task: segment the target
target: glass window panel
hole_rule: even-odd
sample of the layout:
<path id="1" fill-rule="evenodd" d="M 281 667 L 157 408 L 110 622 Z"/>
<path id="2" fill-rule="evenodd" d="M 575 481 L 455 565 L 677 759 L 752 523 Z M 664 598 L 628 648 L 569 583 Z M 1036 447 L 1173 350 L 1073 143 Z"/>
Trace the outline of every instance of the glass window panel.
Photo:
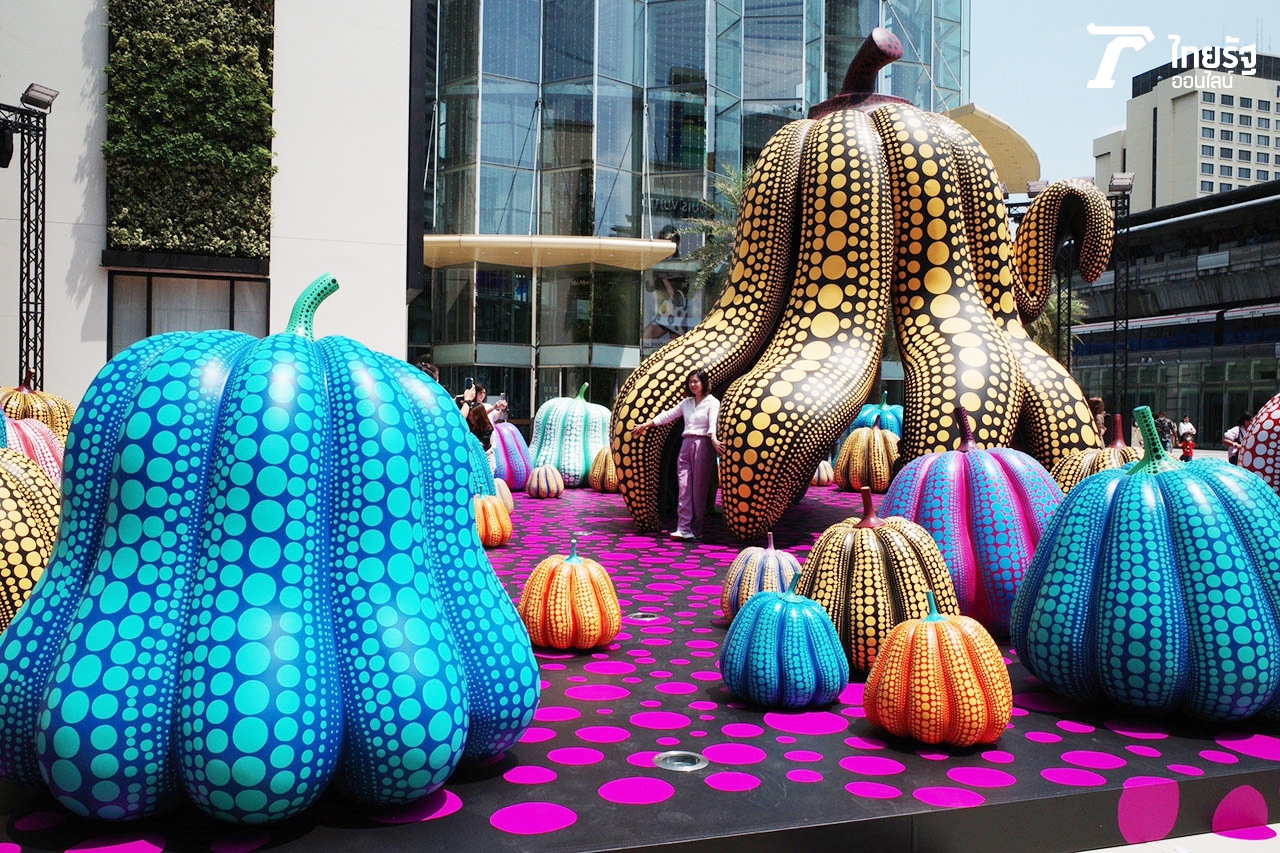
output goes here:
<path id="1" fill-rule="evenodd" d="M 544 168 L 555 168 L 593 163 L 593 94 L 590 82 L 550 84 L 544 88 L 543 133 L 541 144 L 541 163 Z"/>
<path id="2" fill-rule="evenodd" d="M 641 192 L 639 173 L 599 168 L 596 175 L 596 220 L 594 233 L 599 236 L 612 237 L 639 237 L 641 212 L 640 206 Z"/>
<path id="3" fill-rule="evenodd" d="M 650 212 L 654 233 L 668 237 L 676 233 L 680 240 L 676 257 L 687 257 L 700 242 L 700 238 L 695 235 L 678 233 L 687 226 L 687 219 L 707 216 L 709 212 L 703 201 L 704 187 L 706 183 L 705 172 L 700 171 L 687 173 L 661 173 L 650 177 Z"/>
<path id="4" fill-rule="evenodd" d="M 599 74 L 627 83 L 638 85 L 643 84 L 644 38 L 644 28 L 643 23 L 644 5 L 636 0 L 599 0 Z"/>
<path id="5" fill-rule="evenodd" d="M 601 79 L 597 88 L 597 161 L 600 165 L 637 171 L 641 170 L 643 151 L 643 108 L 642 89 Z"/>
<path id="6" fill-rule="evenodd" d="M 590 76 L 593 72 L 593 57 L 595 33 L 594 0 L 546 0 L 544 8 L 544 81 L 548 82 L 578 77 Z"/>
<path id="7" fill-rule="evenodd" d="M 588 343 L 590 339 L 591 311 L 591 274 L 589 268 L 559 268 L 550 271 L 544 270 L 539 285 L 538 343 L 543 346 L 561 344 Z M 576 393 L 576 386 L 571 393 Z"/>
<path id="8" fill-rule="evenodd" d="M 595 343 L 636 346 L 640 339 L 640 329 L 641 273 L 634 271 L 596 268 L 594 276 L 595 280 L 592 302 L 592 338 Z"/>
<path id="9" fill-rule="evenodd" d="M 532 275 L 530 270 L 522 269 L 480 267 L 476 274 L 476 338 L 477 342 L 516 344 L 531 344 L 532 314 L 530 300 Z M 490 385 L 490 396 L 496 402 L 498 392 Z"/>
<path id="10" fill-rule="evenodd" d="M 444 35 L 439 39 L 440 61 L 440 77 L 442 84 L 478 73 L 479 19 L 480 0 L 442 0 L 440 32 Z"/>
<path id="11" fill-rule="evenodd" d="M 740 96 L 742 80 L 742 55 L 741 32 L 738 16 L 721 6 L 717 6 L 718 24 L 718 33 L 716 41 L 716 63 L 714 83 L 717 87 Z"/>
<path id="12" fill-rule="evenodd" d="M 692 92 L 669 90 L 650 90 L 651 156 L 655 167 L 681 170 L 705 168 L 706 124 L 706 102 L 702 91 Z"/>
<path id="13" fill-rule="evenodd" d="M 805 103 L 811 106 L 820 102 L 826 98 L 823 89 L 824 78 L 822 71 L 822 45 L 820 41 L 812 41 L 806 47 L 805 78 Z"/>
<path id="14" fill-rule="evenodd" d="M 199 331 L 227 328 L 231 316 L 230 305 L 230 282 L 223 280 L 160 277 L 152 278 L 151 307 L 152 317 L 151 334 L 173 331 Z"/>
<path id="15" fill-rule="evenodd" d="M 113 357 L 134 343 L 147 337 L 147 280 L 145 276 L 124 275 L 112 273 L 110 297 L 111 303 L 111 351 L 108 357 Z"/>
<path id="16" fill-rule="evenodd" d="M 649 86 L 683 85 L 705 80 L 705 4 L 696 0 L 670 0 L 666 2 L 649 4 L 648 12 L 650 64 Z"/>
<path id="17" fill-rule="evenodd" d="M 572 236 L 589 236 L 593 233 L 594 215 L 593 175 L 591 168 L 544 171 L 541 181 L 540 227 L 539 233 Z"/>
<path id="18" fill-rule="evenodd" d="M 824 8 L 824 0 L 805 0 L 805 42 L 820 41 L 823 35 L 822 28 L 822 16 Z"/>
<path id="19" fill-rule="evenodd" d="M 535 84 L 486 77 L 483 82 L 484 90 L 481 136 L 481 158 L 484 162 L 528 168 L 534 168 L 538 92 Z"/>
<path id="20" fill-rule="evenodd" d="M 802 22 L 797 19 L 743 19 L 744 34 L 743 89 L 745 97 L 762 99 L 803 97 L 801 72 L 803 59 Z"/>
<path id="21" fill-rule="evenodd" d="M 480 207 L 479 233 L 495 234 L 531 234 L 535 223 L 532 214 L 534 175 L 533 170 L 521 170 L 485 165 L 480 168 L 481 197 L 486 201 Z"/>
<path id="22" fill-rule="evenodd" d="M 407 340 L 407 361 L 414 362 L 421 356 L 429 354 L 433 341 L 432 336 L 433 322 L 431 284 L 431 279 L 427 278 L 424 290 L 414 295 L 408 305 Z M 429 271 L 425 274 L 430 275 Z"/>
<path id="23" fill-rule="evenodd" d="M 802 116 L 794 102 L 777 103 L 759 102 L 744 102 L 742 123 L 743 151 L 744 162 L 752 162 L 759 158 L 760 152 L 771 137 L 784 125 Z"/>
<path id="24" fill-rule="evenodd" d="M 803 0 L 746 0 L 744 7 L 744 14 L 748 16 L 785 15 L 791 15 L 800 16 L 803 11 Z"/>
<path id="25" fill-rule="evenodd" d="M 467 168 L 445 172 L 439 177 L 437 201 L 438 205 L 437 219 L 441 233 L 474 233 L 476 226 L 476 168 Z"/>
<path id="26" fill-rule="evenodd" d="M 268 333 L 268 305 L 269 281 L 247 281 L 241 280 L 234 283 L 234 312 L 232 328 L 258 337 L 265 337 Z"/>
<path id="27" fill-rule="evenodd" d="M 534 82 L 539 80 L 539 42 L 538 38 L 541 10 L 539 0 L 483 0 L 485 40 L 483 58 L 484 72 Z M 450 41 L 457 34 L 446 30 Z"/>
<path id="28" fill-rule="evenodd" d="M 472 342 L 473 314 L 473 268 L 469 266 L 462 268 L 437 270 L 432 285 L 433 313 L 434 325 L 432 339 L 435 344 L 468 343 Z"/>
<path id="29" fill-rule="evenodd" d="M 473 83 L 452 84 L 442 88 L 439 115 L 439 155 L 441 168 L 456 167 L 474 163 L 477 155 L 478 108 L 479 104 L 477 89 Z"/>
<path id="30" fill-rule="evenodd" d="M 742 141 L 741 120 L 741 106 L 738 100 L 729 95 L 717 92 L 716 97 L 717 111 L 715 129 L 715 146 L 714 159 L 709 165 L 710 171 L 725 172 L 736 171 L 742 167 L 741 150 Z"/>

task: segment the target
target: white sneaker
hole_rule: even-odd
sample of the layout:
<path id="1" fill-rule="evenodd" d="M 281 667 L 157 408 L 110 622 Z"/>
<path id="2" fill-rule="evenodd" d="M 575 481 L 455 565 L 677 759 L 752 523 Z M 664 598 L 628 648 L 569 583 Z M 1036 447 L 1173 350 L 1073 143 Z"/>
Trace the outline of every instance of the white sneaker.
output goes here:
<path id="1" fill-rule="evenodd" d="M 670 533 L 670 538 L 680 540 L 691 540 L 695 538 L 694 534 L 678 529 Z"/>

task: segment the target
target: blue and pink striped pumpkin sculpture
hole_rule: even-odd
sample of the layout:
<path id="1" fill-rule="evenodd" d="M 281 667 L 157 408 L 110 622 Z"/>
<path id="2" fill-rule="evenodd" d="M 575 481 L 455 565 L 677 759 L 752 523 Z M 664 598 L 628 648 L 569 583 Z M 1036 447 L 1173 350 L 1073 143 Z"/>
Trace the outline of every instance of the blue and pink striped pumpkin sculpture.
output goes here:
<path id="1" fill-rule="evenodd" d="M 382 806 L 416 800 L 439 788 L 463 758 L 481 760 L 504 753 L 530 724 L 539 696 L 538 670 L 524 626 L 479 543 L 471 495 L 465 423 L 447 392 L 422 372 L 341 335 L 314 339 L 314 310 L 338 285 L 326 275 L 303 291 L 286 331 L 260 340 L 236 331 L 172 332 L 140 340 L 108 363 L 87 390 L 67 438 L 68 474 L 59 540 L 44 577 L 0 640 L 0 775 L 15 783 L 45 787 L 75 814 L 117 820 L 143 818 L 187 801 L 221 820 L 251 824 L 285 819 L 312 806 L 333 780 L 352 799 Z"/>
<path id="2" fill-rule="evenodd" d="M 522 434 L 516 425 L 506 422 L 496 423 L 490 440 L 495 460 L 495 476 L 504 481 L 512 490 L 523 490 L 533 467 L 529 448 Z"/>
<path id="3" fill-rule="evenodd" d="M 1015 603 L 1010 639 L 1027 669 L 1063 695 L 1081 702 L 1110 701 L 1148 714 L 1186 713 L 1205 720 L 1230 721 L 1257 715 L 1280 718 L 1280 499 L 1260 477 L 1217 459 L 1177 462 L 1163 449 L 1149 407 L 1134 410 L 1145 444 L 1143 460 L 1087 477 L 1068 494 L 1036 552 Z"/>
<path id="4" fill-rule="evenodd" d="M 559 471 L 567 489 L 586 484 L 592 463 L 600 450 L 608 446 L 609 434 L 610 410 L 603 406 L 587 402 L 584 397 L 589 383 L 583 383 L 577 395 L 571 398 L 565 397 L 549 399 L 539 407 L 536 413 L 530 454 L 534 467 L 553 466 Z"/>
<path id="5" fill-rule="evenodd" d="M 961 614 L 974 618 L 996 636 L 1007 636 L 1013 601 L 1024 573 L 1052 513 L 1063 499 L 1062 490 L 1040 464 L 1022 452 L 1006 448 L 978 449 L 964 408 L 957 409 L 963 438 L 958 450 L 924 455 L 909 462 L 893 480 L 880 511 L 883 516 L 899 515 L 925 528 L 937 543 L 953 580 Z"/>

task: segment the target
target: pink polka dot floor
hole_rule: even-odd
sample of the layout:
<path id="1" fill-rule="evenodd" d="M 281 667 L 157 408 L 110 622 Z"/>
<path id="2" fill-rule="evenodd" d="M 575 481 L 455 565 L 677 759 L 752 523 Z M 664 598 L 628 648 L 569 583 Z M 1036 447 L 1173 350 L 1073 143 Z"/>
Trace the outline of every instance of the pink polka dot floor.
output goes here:
<path id="1" fill-rule="evenodd" d="M 1069 704 L 1028 675 L 1006 647 L 1016 700 L 1012 723 L 996 745 L 966 749 L 924 746 L 876 731 L 864 718 L 861 683 L 852 683 L 824 711 L 776 712 L 745 706 L 728 694 L 716 665 L 726 629 L 720 610 L 721 581 L 739 548 L 716 516 L 704 541 L 685 542 L 636 531 L 620 496 L 574 488 L 557 500 L 534 500 L 517 493 L 513 538 L 488 555 L 514 599 L 540 559 L 568 551 L 570 535 L 578 530 L 578 552 L 603 564 L 611 574 L 624 615 L 622 631 L 610 646 L 586 653 L 539 651 L 543 696 L 533 725 L 513 748 L 486 765 L 465 767 L 427 801 L 389 812 L 360 809 L 331 791 L 321 806 L 280 825 L 235 828 L 205 817 L 191 808 L 143 823 L 109 824 L 80 820 L 42 796 L 5 785 L 0 791 L 7 818 L 0 828 L 0 853 L 59 850 L 141 853 L 163 849 L 246 853 L 253 850 L 612 850 L 677 845 L 699 850 L 846 849 L 853 837 L 867 850 L 1076 850 L 1210 832 L 1276 844 L 1266 823 L 1280 819 L 1280 733 L 1256 721 L 1243 728 L 1198 725 L 1181 719 L 1146 719 Z M 775 545 L 803 559 L 824 528 L 860 511 L 856 495 L 814 486 L 775 529 Z M 655 766 L 654 757 L 671 750 L 698 753 L 706 766 L 678 772 Z"/>

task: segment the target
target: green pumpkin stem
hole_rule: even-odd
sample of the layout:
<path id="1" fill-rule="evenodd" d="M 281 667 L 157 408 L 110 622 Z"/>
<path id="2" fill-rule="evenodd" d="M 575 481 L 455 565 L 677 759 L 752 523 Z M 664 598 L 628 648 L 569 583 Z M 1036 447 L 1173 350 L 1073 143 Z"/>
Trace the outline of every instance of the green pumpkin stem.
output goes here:
<path id="1" fill-rule="evenodd" d="M 792 594 L 797 594 L 797 587 L 802 575 L 802 572 L 796 572 L 793 576 L 789 584 L 788 583 L 787 593 Z"/>
<path id="2" fill-rule="evenodd" d="M 871 498 L 872 493 L 869 486 L 862 486 L 860 492 L 863 503 L 863 517 L 854 527 L 860 529 L 876 529 L 885 525 L 885 521 L 877 516 Z"/>
<path id="3" fill-rule="evenodd" d="M 946 617 L 940 613 L 938 609 L 935 595 L 932 590 L 927 590 L 926 595 L 929 608 L 929 614 L 921 621 L 932 622 L 945 621 Z"/>
<path id="4" fill-rule="evenodd" d="M 882 394 L 881 408 L 886 408 L 888 405 L 888 391 L 884 390 Z"/>
<path id="5" fill-rule="evenodd" d="M 956 411 L 961 432 L 961 443 L 957 449 L 961 452 L 967 452 L 978 449 L 971 427 L 969 423 L 968 414 L 964 407 L 958 407 Z"/>
<path id="6" fill-rule="evenodd" d="M 1185 464 L 1173 458 L 1166 450 L 1159 436 L 1151 410 L 1148 406 L 1141 406 L 1134 409 L 1134 417 L 1142 435 L 1144 447 L 1144 456 L 1128 471 L 1129 476 L 1140 473 L 1157 474 L 1165 471 L 1176 470 Z"/>
<path id="7" fill-rule="evenodd" d="M 295 303 L 285 331 L 297 334 L 314 341 L 314 319 L 316 310 L 321 302 L 338 290 L 338 282 L 332 274 L 326 273 L 315 280 L 304 290 Z"/>
<path id="8" fill-rule="evenodd" d="M 581 386 L 579 391 L 576 396 L 576 399 L 583 400 L 585 401 L 585 393 L 589 385 L 588 381 L 581 384 Z"/>

